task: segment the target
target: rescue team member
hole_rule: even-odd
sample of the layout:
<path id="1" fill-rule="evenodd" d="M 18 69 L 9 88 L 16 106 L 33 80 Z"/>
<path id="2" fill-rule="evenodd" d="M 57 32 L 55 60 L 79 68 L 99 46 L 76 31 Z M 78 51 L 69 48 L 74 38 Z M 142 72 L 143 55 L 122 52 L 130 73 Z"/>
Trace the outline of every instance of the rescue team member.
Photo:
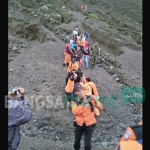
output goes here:
<path id="1" fill-rule="evenodd" d="M 76 71 L 72 71 L 71 73 L 68 73 L 68 75 L 66 79 L 66 87 L 65 88 L 66 94 L 67 98 L 66 96 L 67 99 L 65 99 L 65 102 L 67 102 L 67 109 L 65 110 L 69 111 L 70 106 L 71 102 L 70 104 L 71 99 L 76 97 L 78 96 L 74 93 L 73 89 L 74 91 L 74 86 L 80 84 L 81 78 L 83 75 L 82 71 L 80 68 Z M 65 105 L 66 107 L 66 104 Z"/>
<path id="2" fill-rule="evenodd" d="M 71 62 L 70 61 L 67 69 L 67 73 L 68 73 L 74 70 L 78 70 L 78 64 L 76 63 L 74 57 Z"/>
<path id="3" fill-rule="evenodd" d="M 115 150 L 142 150 L 142 139 L 143 141 L 142 134 L 142 122 L 139 122 L 138 125 L 130 126 L 127 128 L 124 134 L 120 140 L 119 144 L 118 145 Z"/>
<path id="4" fill-rule="evenodd" d="M 73 93 L 74 84 L 74 80 L 78 79 L 77 78 L 77 73 L 76 75 L 73 71 L 73 75 L 69 78 L 66 86 L 65 89 L 66 94 L 67 98 L 67 106 L 66 110 L 69 111 L 69 106 L 70 108 L 71 100 L 73 95 L 72 91 Z"/>
<path id="5" fill-rule="evenodd" d="M 97 90 L 96 86 L 94 82 L 92 82 L 90 77 L 87 77 L 86 79 L 86 83 L 91 87 L 92 91 L 92 95 L 97 96 L 99 96 L 99 94 Z"/>
<path id="6" fill-rule="evenodd" d="M 67 40 L 65 45 L 64 48 L 64 54 L 65 58 L 63 66 L 65 66 L 67 64 L 68 65 L 71 60 L 71 58 L 70 54 L 72 54 L 73 53 L 69 46 L 70 41 L 68 40 Z"/>
<path id="7" fill-rule="evenodd" d="M 79 84 L 81 85 L 83 90 L 84 90 L 84 94 L 87 96 L 93 95 L 92 94 L 92 90 L 90 86 L 88 85 L 84 79 L 84 75 L 82 78 L 82 82 Z"/>
<path id="8" fill-rule="evenodd" d="M 91 139 L 95 125 L 96 125 L 96 120 L 94 111 L 96 108 L 100 110 L 104 109 L 103 108 L 103 105 L 92 95 L 91 94 L 90 100 L 86 97 L 82 88 L 81 85 L 75 85 L 74 89 L 74 93 L 78 96 L 73 100 L 71 102 L 72 113 L 75 115 L 75 120 L 74 124 L 75 128 L 75 135 L 74 148 L 75 150 L 79 150 L 80 148 L 80 141 L 83 134 L 85 135 L 85 144 L 84 149 L 87 150 L 91 150 Z"/>

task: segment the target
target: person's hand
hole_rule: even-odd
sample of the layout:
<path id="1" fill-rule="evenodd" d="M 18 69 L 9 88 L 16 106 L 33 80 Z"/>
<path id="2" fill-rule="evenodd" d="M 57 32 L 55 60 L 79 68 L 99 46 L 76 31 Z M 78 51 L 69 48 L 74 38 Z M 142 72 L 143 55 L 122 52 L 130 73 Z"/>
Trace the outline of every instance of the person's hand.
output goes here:
<path id="1" fill-rule="evenodd" d="M 77 77 L 77 74 L 74 72 L 73 71 L 74 79 L 74 81 Z"/>
<path id="2" fill-rule="evenodd" d="M 17 90 L 18 88 L 19 94 L 15 97 L 20 97 L 24 96 L 25 89 L 21 87 L 16 87 Z"/>
<path id="3" fill-rule="evenodd" d="M 17 91 L 17 95 L 16 96 L 13 92 L 9 91 L 8 94 L 9 99 L 10 98 L 17 97 L 19 98 L 25 95 L 24 94 L 25 89 L 21 87 L 15 87 L 15 89 L 19 90 Z"/>

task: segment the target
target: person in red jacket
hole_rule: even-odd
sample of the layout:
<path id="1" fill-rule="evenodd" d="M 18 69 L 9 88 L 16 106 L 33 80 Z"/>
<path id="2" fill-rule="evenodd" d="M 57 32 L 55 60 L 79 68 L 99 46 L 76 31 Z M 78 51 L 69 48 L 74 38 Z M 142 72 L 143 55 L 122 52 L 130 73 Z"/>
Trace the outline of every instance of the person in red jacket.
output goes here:
<path id="1" fill-rule="evenodd" d="M 71 58 L 70 54 L 72 54 L 73 53 L 69 45 L 70 41 L 71 40 L 67 40 L 65 45 L 64 48 L 64 54 L 65 58 L 63 66 L 68 65 L 71 60 Z"/>

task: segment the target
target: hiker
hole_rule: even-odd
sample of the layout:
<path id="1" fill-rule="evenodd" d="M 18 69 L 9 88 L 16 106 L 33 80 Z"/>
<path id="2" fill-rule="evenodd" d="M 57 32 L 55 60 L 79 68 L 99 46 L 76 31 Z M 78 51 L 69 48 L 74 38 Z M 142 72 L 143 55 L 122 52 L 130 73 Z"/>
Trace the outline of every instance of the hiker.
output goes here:
<path id="1" fill-rule="evenodd" d="M 73 38 L 73 42 L 71 46 L 71 48 L 73 52 L 74 53 L 77 49 L 77 42 L 76 38 Z"/>
<path id="2" fill-rule="evenodd" d="M 74 92 L 74 86 L 80 84 L 81 78 L 83 74 L 81 70 L 81 69 L 76 70 L 78 71 L 73 71 L 69 73 L 68 74 L 67 78 L 66 79 L 66 85 L 65 89 L 67 97 L 67 109 L 66 110 L 68 111 L 70 107 L 71 102 L 70 104 L 72 98 L 75 98 L 77 96 Z"/>
<path id="3" fill-rule="evenodd" d="M 70 41 L 68 40 L 67 40 L 65 45 L 64 48 L 64 56 L 65 58 L 63 66 L 68 65 L 71 60 L 71 58 L 70 54 L 74 53 L 71 51 L 73 50 L 71 50 L 69 45 Z"/>
<path id="4" fill-rule="evenodd" d="M 76 28 L 73 32 L 73 36 L 77 38 L 78 38 L 78 28 Z"/>
<path id="5" fill-rule="evenodd" d="M 77 45 L 77 50 L 75 51 L 73 55 L 75 55 L 73 57 L 75 58 L 76 62 L 78 65 L 79 68 L 82 57 L 82 52 L 80 47 L 78 46 Z"/>
<path id="6" fill-rule="evenodd" d="M 86 41 L 88 39 L 88 35 L 85 31 L 84 36 Z"/>
<path id="7" fill-rule="evenodd" d="M 86 79 L 86 83 L 91 87 L 92 91 L 92 95 L 97 96 L 99 96 L 99 94 L 97 90 L 96 86 L 94 82 L 92 82 L 90 77 L 87 77 Z"/>
<path id="8" fill-rule="evenodd" d="M 115 150 L 142 150 L 143 141 L 142 132 L 142 122 L 139 122 L 138 125 L 129 126 L 126 130 L 124 134 L 121 138 L 118 145 L 117 146 Z"/>
<path id="9" fill-rule="evenodd" d="M 88 96 L 92 95 L 92 91 L 91 87 L 85 82 L 83 81 L 79 84 L 81 85 L 83 90 L 84 90 L 84 94 L 87 96 Z"/>
<path id="10" fill-rule="evenodd" d="M 30 121 L 32 117 L 32 113 L 31 108 L 29 104 L 24 98 L 24 88 L 20 87 L 18 88 L 14 88 L 10 91 L 8 93 L 8 149 L 11 150 L 16 150 L 20 143 L 20 125 L 22 125 L 29 122 Z"/>
<path id="11" fill-rule="evenodd" d="M 83 33 L 82 33 L 78 36 L 78 40 L 81 39 L 83 41 L 85 41 L 85 38 Z"/>
<path id="12" fill-rule="evenodd" d="M 72 112 L 75 116 L 74 124 L 75 128 L 75 135 L 74 148 L 75 150 L 79 150 L 80 148 L 80 141 L 82 137 L 83 133 L 85 136 L 85 144 L 84 149 L 87 150 L 91 150 L 91 140 L 95 125 L 96 125 L 95 111 L 96 109 L 101 110 L 103 109 L 103 105 L 92 95 L 88 97 L 86 96 L 85 95 L 83 90 L 81 86 L 82 85 L 75 85 L 74 88 L 74 92 L 77 96 L 75 99 L 71 100 L 71 104 Z"/>
<path id="13" fill-rule="evenodd" d="M 95 43 L 91 49 L 91 65 L 94 67 L 97 63 L 100 53 L 100 48 L 98 48 L 98 42 L 95 42 Z"/>
<path id="14" fill-rule="evenodd" d="M 81 39 L 83 38 L 80 37 L 77 42 L 78 46 L 82 47 L 81 48 L 81 51 L 85 45 L 85 41 Z"/>
<path id="15" fill-rule="evenodd" d="M 76 63 L 74 57 L 71 62 L 70 61 L 67 69 L 67 73 L 72 71 L 75 70 L 75 71 L 78 70 L 78 64 Z"/>
<path id="16" fill-rule="evenodd" d="M 86 40 L 85 45 L 83 48 L 82 53 L 83 53 L 82 58 L 82 67 L 84 67 L 84 65 L 86 70 L 88 67 L 88 61 L 90 53 L 90 49 L 89 44 Z"/>

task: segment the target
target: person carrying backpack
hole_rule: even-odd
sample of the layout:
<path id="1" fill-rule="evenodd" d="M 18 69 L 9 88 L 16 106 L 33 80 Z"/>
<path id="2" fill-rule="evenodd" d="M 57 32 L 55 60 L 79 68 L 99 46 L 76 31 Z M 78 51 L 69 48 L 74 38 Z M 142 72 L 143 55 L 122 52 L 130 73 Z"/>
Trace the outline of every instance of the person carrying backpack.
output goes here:
<path id="1" fill-rule="evenodd" d="M 71 50 L 69 45 L 70 41 L 68 40 L 67 40 L 65 45 L 64 48 L 64 56 L 65 58 L 63 66 L 68 65 L 71 60 L 71 58 L 70 54 L 74 53 L 71 51 L 73 50 Z"/>
<path id="2" fill-rule="evenodd" d="M 20 126 L 24 124 L 29 122 L 32 118 L 32 111 L 30 106 L 28 102 L 24 98 L 24 88 L 20 87 L 16 88 L 14 88 L 8 92 L 8 150 L 16 150 L 20 143 Z"/>
<path id="3" fill-rule="evenodd" d="M 85 45 L 83 48 L 82 53 L 83 53 L 82 58 L 82 67 L 84 67 L 84 65 L 87 70 L 88 66 L 88 61 L 90 53 L 90 49 L 89 44 L 86 40 Z"/>
<path id="4" fill-rule="evenodd" d="M 97 96 L 99 96 L 99 94 L 97 90 L 96 86 L 94 82 L 92 82 L 90 77 L 86 77 L 88 78 L 84 78 L 86 79 L 86 83 L 91 87 L 92 91 L 92 95 Z"/>
<path id="5" fill-rule="evenodd" d="M 103 108 L 103 106 L 101 102 L 96 99 L 93 95 L 89 96 L 85 96 L 84 91 L 81 86 L 82 85 L 75 85 L 74 89 L 74 93 L 78 96 L 75 99 L 71 100 L 71 104 L 72 112 L 75 116 L 74 124 L 75 128 L 75 137 L 74 146 L 74 150 L 79 150 L 80 148 L 80 141 L 82 137 L 83 133 L 85 137 L 85 144 L 84 149 L 87 150 L 91 150 L 91 140 L 94 129 L 96 124 L 95 111 L 96 110 L 102 110 Z"/>
<path id="6" fill-rule="evenodd" d="M 71 62 L 70 61 L 67 69 L 67 73 L 68 73 L 74 70 L 74 71 L 78 70 L 78 64 L 76 63 L 74 57 Z"/>

